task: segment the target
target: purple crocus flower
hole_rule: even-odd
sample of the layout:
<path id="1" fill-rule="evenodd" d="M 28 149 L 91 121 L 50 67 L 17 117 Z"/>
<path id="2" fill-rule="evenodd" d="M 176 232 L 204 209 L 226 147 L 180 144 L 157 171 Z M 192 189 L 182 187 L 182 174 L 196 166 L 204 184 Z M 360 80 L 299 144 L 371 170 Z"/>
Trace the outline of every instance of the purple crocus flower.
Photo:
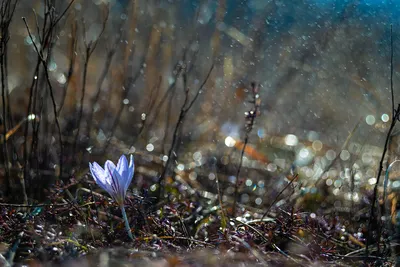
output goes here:
<path id="1" fill-rule="evenodd" d="M 112 161 L 107 160 L 103 169 L 98 163 L 94 162 L 89 164 L 90 171 L 94 179 L 99 186 L 110 194 L 113 199 L 117 202 L 121 209 L 127 231 L 130 238 L 133 239 L 132 235 L 124 207 L 124 202 L 126 195 L 127 190 L 132 180 L 134 172 L 134 164 L 133 157 L 131 154 L 129 165 L 125 155 L 121 155 L 116 167 Z"/>
<path id="2" fill-rule="evenodd" d="M 89 163 L 90 170 L 93 177 L 97 184 L 103 189 L 109 193 L 112 197 L 119 205 L 123 204 L 126 196 L 126 192 L 132 180 L 134 172 L 134 163 L 132 154 L 130 157 L 130 161 L 129 166 L 125 155 L 122 155 L 118 161 L 117 166 L 109 160 L 107 160 L 103 169 L 97 162 Z"/>

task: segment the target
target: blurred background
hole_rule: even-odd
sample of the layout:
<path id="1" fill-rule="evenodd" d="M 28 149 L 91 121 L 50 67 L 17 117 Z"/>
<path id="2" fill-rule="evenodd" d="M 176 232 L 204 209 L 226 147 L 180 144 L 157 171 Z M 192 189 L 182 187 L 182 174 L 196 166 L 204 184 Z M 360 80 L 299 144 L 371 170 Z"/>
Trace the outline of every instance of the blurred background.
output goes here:
<path id="1" fill-rule="evenodd" d="M 236 179 L 240 179 L 240 203 L 259 207 L 271 201 L 288 183 L 291 174 L 298 173 L 301 184 L 298 194 L 310 194 L 322 204 L 327 196 L 332 196 L 336 201 L 326 201 L 338 207 L 368 201 L 367 196 L 376 182 L 378 165 L 392 116 L 392 102 L 390 88 L 391 36 L 393 40 L 394 62 L 394 104 L 400 102 L 400 92 L 397 88 L 398 72 L 399 3 L 395 1 L 311 0 L 197 0 L 98 0 L 52 1 L 21 0 L 2 2 L 17 3 L 10 24 L 2 22 L 2 56 L 2 133 L 8 140 L 3 140 L 1 192 L 4 198 L 23 199 L 16 192 L 26 191 L 26 201 L 43 198 L 49 192 L 45 190 L 60 178 L 66 184 L 71 178 L 78 179 L 86 174 L 89 161 L 117 160 L 121 153 L 134 153 L 136 161 L 135 188 L 149 188 L 154 191 L 159 177 L 183 180 L 192 187 L 215 193 L 216 174 L 223 184 L 224 201 L 233 195 Z M 246 131 L 246 113 L 253 109 L 251 82 L 259 85 L 260 110 L 250 130 Z M 399 151 L 395 129 L 387 159 L 393 163 Z M 392 191 L 400 187 L 394 167 L 389 184 Z M 248 139 L 239 176 L 237 171 L 246 135 Z M 162 173 L 168 163 L 174 172 Z"/>

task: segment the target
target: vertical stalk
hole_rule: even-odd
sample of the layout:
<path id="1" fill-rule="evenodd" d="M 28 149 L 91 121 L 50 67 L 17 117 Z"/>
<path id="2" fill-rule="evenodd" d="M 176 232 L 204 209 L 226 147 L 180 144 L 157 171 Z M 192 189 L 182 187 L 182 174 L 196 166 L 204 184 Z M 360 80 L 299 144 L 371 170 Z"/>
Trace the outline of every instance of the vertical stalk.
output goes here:
<path id="1" fill-rule="evenodd" d="M 128 220 L 125 209 L 124 204 L 123 204 L 120 206 L 123 218 L 125 223 L 125 227 L 128 234 L 128 235 L 133 242 L 134 240 L 131 230 Z"/>

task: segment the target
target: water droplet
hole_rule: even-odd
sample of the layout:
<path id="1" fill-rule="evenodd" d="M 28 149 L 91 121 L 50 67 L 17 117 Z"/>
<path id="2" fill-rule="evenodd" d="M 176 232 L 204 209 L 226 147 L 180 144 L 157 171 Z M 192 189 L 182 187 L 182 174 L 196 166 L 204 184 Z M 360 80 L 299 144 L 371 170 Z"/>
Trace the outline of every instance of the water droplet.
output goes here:
<path id="1" fill-rule="evenodd" d="M 317 132 L 313 131 L 310 131 L 307 136 L 307 137 L 309 141 L 313 141 L 317 140 L 319 136 Z"/>
<path id="2" fill-rule="evenodd" d="M 314 142 L 313 140 L 312 147 L 315 151 L 320 151 L 322 149 L 323 145 L 321 141 L 319 140 L 315 140 Z"/>
<path id="3" fill-rule="evenodd" d="M 332 161 L 333 160 L 334 160 L 336 156 L 336 152 L 332 150 L 328 150 L 326 153 L 326 155 L 325 155 L 327 159 Z"/>
<path id="4" fill-rule="evenodd" d="M 28 115 L 27 119 L 30 121 L 35 119 L 36 118 L 35 114 L 31 114 L 29 115 Z"/>
<path id="5" fill-rule="evenodd" d="M 228 179 L 230 183 L 235 184 L 236 182 L 236 177 L 234 176 L 229 176 Z"/>
<path id="6" fill-rule="evenodd" d="M 196 161 L 200 161 L 202 159 L 202 155 L 200 151 L 198 151 L 193 154 L 193 159 Z"/>
<path id="7" fill-rule="evenodd" d="M 292 134 L 289 134 L 285 136 L 285 144 L 289 146 L 296 146 L 298 144 L 298 140 L 297 136 L 296 136 Z"/>
<path id="8" fill-rule="evenodd" d="M 247 203 L 249 200 L 249 195 L 248 194 L 245 194 L 241 195 L 241 202 L 243 203 Z"/>
<path id="9" fill-rule="evenodd" d="M 214 180 L 216 177 L 217 176 L 213 173 L 210 173 L 208 176 L 209 180 Z"/>
<path id="10" fill-rule="evenodd" d="M 179 171 L 184 171 L 185 167 L 183 164 L 179 164 L 178 163 L 177 168 Z"/>
<path id="11" fill-rule="evenodd" d="M 397 188 L 400 187 L 400 181 L 394 181 L 392 185 L 393 188 Z"/>
<path id="12" fill-rule="evenodd" d="M 299 152 L 299 157 L 304 159 L 308 158 L 308 157 L 310 154 L 309 150 L 306 148 L 302 148 Z"/>
<path id="13" fill-rule="evenodd" d="M 375 124 L 375 120 L 376 121 L 374 116 L 372 115 L 368 115 L 366 118 L 366 122 L 368 125 L 372 125 Z"/>
<path id="14" fill-rule="evenodd" d="M 377 181 L 377 179 L 375 178 L 370 178 L 369 180 L 368 178 L 368 183 L 371 185 L 375 185 Z"/>
<path id="15" fill-rule="evenodd" d="M 197 178 L 197 173 L 195 172 L 191 172 L 189 175 L 189 179 L 193 181 L 195 181 Z"/>
<path id="16" fill-rule="evenodd" d="M 390 118 L 388 114 L 382 114 L 381 119 L 383 122 L 388 122 Z"/>
<path id="17" fill-rule="evenodd" d="M 51 72 L 55 71 L 57 68 L 57 64 L 53 61 L 52 60 L 48 66 L 48 70 Z"/>
<path id="18" fill-rule="evenodd" d="M 150 143 L 148 145 L 147 143 L 146 149 L 147 151 L 152 152 L 154 149 L 154 145 Z"/>
<path id="19" fill-rule="evenodd" d="M 155 185 L 154 183 L 151 187 L 150 185 L 150 189 L 152 192 L 156 191 L 157 187 L 156 183 Z"/>
<path id="20" fill-rule="evenodd" d="M 333 185 L 334 185 L 335 188 L 337 188 L 341 187 L 342 183 L 342 181 L 340 180 L 336 180 Z"/>
<path id="21" fill-rule="evenodd" d="M 269 163 L 267 166 L 267 170 L 270 172 L 275 172 L 277 169 L 277 165 L 273 163 Z"/>
<path id="22" fill-rule="evenodd" d="M 348 160 L 350 158 L 350 154 L 349 151 L 345 150 L 342 150 L 340 154 L 340 158 L 344 161 Z"/>
<path id="23" fill-rule="evenodd" d="M 102 130 L 100 129 L 97 136 L 97 140 L 101 143 L 105 141 L 106 140 L 106 136 Z"/>
<path id="24" fill-rule="evenodd" d="M 251 187 L 253 183 L 251 179 L 247 179 L 245 183 L 245 185 L 250 187 L 250 185 Z"/>
<path id="25" fill-rule="evenodd" d="M 32 35 L 32 39 L 29 35 L 25 37 L 24 41 L 26 45 L 32 45 L 33 43 L 36 39 L 34 35 Z"/>
<path id="26" fill-rule="evenodd" d="M 63 84 L 67 83 L 66 82 L 66 78 L 64 74 L 59 74 L 57 78 L 58 83 Z"/>
<path id="27" fill-rule="evenodd" d="M 228 147 L 233 147 L 236 143 L 235 139 L 230 136 L 229 136 L 225 138 L 225 145 Z"/>

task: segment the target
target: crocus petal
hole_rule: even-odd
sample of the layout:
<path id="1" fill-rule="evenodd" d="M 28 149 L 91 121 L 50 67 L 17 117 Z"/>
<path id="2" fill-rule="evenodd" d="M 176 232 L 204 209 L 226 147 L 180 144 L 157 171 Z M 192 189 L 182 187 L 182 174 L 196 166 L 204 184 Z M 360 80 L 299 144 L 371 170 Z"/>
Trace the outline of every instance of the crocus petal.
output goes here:
<path id="1" fill-rule="evenodd" d="M 94 164 L 89 163 L 90 171 L 96 183 L 103 189 L 109 193 L 112 191 L 111 184 L 111 176 L 96 162 L 92 163 Z"/>
<path id="2" fill-rule="evenodd" d="M 125 156 L 126 155 L 122 155 L 119 160 L 117 167 L 118 172 L 121 178 L 120 183 L 123 186 L 124 190 L 124 195 L 126 195 L 126 192 L 132 180 L 133 174 L 133 158 L 131 154 L 130 163 L 128 167 L 128 162 Z"/>
<path id="3" fill-rule="evenodd" d="M 131 175 L 135 174 L 134 173 L 134 160 L 133 155 L 130 155 L 130 159 L 129 168 L 128 166 Z"/>
<path id="4" fill-rule="evenodd" d="M 106 171 L 108 171 L 108 165 L 113 171 L 116 167 L 114 163 L 112 161 L 108 160 L 105 162 L 104 169 Z"/>
<path id="5" fill-rule="evenodd" d="M 116 169 L 114 169 L 113 176 L 113 180 L 115 180 L 118 184 L 116 188 L 116 202 L 120 204 L 120 205 L 124 203 L 124 200 L 126 196 L 126 189 L 128 188 L 124 188 L 123 185 L 124 180 L 120 175 Z"/>
<path id="6" fill-rule="evenodd" d="M 118 199 L 123 196 L 122 195 L 121 192 L 123 192 L 123 188 L 121 188 L 122 184 L 121 183 L 121 179 L 119 174 L 114 163 L 108 160 L 107 160 L 105 164 L 105 170 L 108 172 L 112 179 L 111 186 L 113 190 L 114 193 Z"/>
<path id="7" fill-rule="evenodd" d="M 128 166 L 128 162 L 125 156 L 126 155 L 122 155 L 119 160 L 116 168 L 121 177 L 121 178 L 125 179 L 129 174 Z M 120 183 L 124 185 L 125 185 L 125 182 Z"/>
<path id="8" fill-rule="evenodd" d="M 130 156 L 130 161 L 128 169 L 129 169 L 129 176 L 127 177 L 130 177 L 128 181 L 127 182 L 127 187 L 129 186 L 132 180 L 134 173 L 134 159 L 132 153 Z"/>

